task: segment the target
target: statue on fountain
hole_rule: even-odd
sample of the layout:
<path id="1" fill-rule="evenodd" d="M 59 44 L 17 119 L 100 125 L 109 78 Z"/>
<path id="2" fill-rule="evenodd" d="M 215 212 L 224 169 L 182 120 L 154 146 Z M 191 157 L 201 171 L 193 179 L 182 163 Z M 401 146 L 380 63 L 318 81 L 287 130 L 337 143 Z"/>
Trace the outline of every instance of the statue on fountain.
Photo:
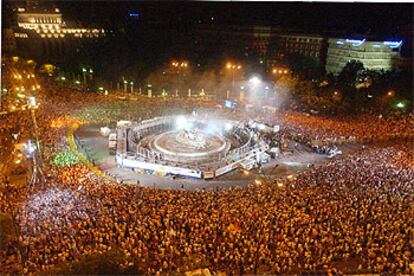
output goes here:
<path id="1" fill-rule="evenodd" d="M 196 128 L 191 130 L 184 129 L 179 132 L 177 136 L 177 141 L 188 146 L 194 147 L 197 149 L 204 149 L 208 147 L 208 143 L 206 140 L 204 135 Z"/>

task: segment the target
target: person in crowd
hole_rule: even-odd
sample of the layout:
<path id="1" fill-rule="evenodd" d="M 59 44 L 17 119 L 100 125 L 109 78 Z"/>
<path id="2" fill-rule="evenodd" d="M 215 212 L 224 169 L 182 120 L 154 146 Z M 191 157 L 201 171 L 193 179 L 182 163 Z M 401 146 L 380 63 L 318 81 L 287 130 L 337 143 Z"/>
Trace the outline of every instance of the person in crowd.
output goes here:
<path id="1" fill-rule="evenodd" d="M 107 183 L 95 176 L 85 164 L 60 167 L 49 163 L 56 149 L 66 146 L 65 133 L 74 123 L 113 122 L 121 118 L 127 104 L 95 95 L 72 91 L 44 84 L 45 94 L 39 96 L 40 106 L 36 113 L 41 135 L 45 176 L 44 183 L 31 188 L 8 185 L 0 194 L 0 213 L 12 213 L 18 230 L 18 246 L 0 250 L 0 272 L 26 274 L 43 271 L 63 262 L 79 260 L 83 256 L 119 248 L 125 257 L 124 267 L 137 262 L 147 274 L 180 273 L 193 269 L 202 268 L 234 274 L 295 274 L 305 271 L 314 272 L 365 271 L 388 274 L 411 274 L 410 265 L 414 260 L 414 153 L 410 140 L 400 140 L 391 145 L 366 147 L 348 155 L 333 159 L 325 165 L 302 172 L 293 180 L 271 181 L 241 189 L 233 188 L 190 192 L 183 189 L 164 190 L 120 183 Z M 287 129 L 302 134 L 305 140 L 347 139 L 354 137 L 361 142 L 397 138 L 413 138 L 413 115 L 400 118 L 325 119 L 286 112 L 285 115 L 262 118 L 271 124 L 279 123 Z M 21 142 L 31 136 L 33 129 L 30 115 L 23 111 L 5 116 L 0 125 L 0 150 L 2 157 L 9 155 L 14 147 L 12 135 L 19 125 Z M 152 116 L 157 102 L 143 97 L 135 106 L 146 106 L 133 114 L 136 118 Z M 0 177 L 0 187 L 9 182 L 8 178 Z"/>

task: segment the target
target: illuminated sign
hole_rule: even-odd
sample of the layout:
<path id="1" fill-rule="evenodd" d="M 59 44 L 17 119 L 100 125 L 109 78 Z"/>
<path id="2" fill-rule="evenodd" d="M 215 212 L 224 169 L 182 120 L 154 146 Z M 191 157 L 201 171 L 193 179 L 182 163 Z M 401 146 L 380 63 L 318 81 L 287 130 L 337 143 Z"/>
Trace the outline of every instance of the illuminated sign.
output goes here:
<path id="1" fill-rule="evenodd" d="M 335 43 L 339 45 L 344 45 L 344 42 L 339 40 Z"/>
<path id="2" fill-rule="evenodd" d="M 139 14 L 136 12 L 132 12 L 128 15 L 131 17 L 139 17 Z"/>
<path id="3" fill-rule="evenodd" d="M 402 44 L 402 40 L 398 41 L 384 41 L 383 44 L 389 46 L 391 48 L 397 48 L 401 46 Z"/>
<path id="4" fill-rule="evenodd" d="M 353 47 L 354 46 L 360 46 L 364 43 L 366 39 L 360 40 L 350 39 L 346 39 L 347 44 L 348 43 L 351 43 Z"/>
<path id="5" fill-rule="evenodd" d="M 382 46 L 378 44 L 374 44 L 373 47 L 376 48 L 380 48 Z"/>

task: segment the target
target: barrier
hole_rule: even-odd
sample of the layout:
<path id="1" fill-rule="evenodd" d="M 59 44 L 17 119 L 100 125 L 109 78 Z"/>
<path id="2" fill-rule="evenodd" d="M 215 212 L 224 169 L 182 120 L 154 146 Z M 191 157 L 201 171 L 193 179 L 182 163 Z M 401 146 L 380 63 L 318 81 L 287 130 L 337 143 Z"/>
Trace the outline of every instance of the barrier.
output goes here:
<path id="1" fill-rule="evenodd" d="M 240 167 L 242 167 L 242 163 L 248 161 L 252 161 L 257 162 L 257 154 L 266 150 L 266 147 L 262 145 L 261 147 L 256 147 L 251 149 L 244 157 L 234 161 L 230 163 L 223 163 L 222 162 L 223 166 L 219 166 L 213 170 L 209 168 L 205 170 L 198 169 L 197 167 L 183 167 L 178 165 L 174 166 L 168 162 L 161 162 L 157 163 L 146 160 L 141 161 L 127 154 L 116 154 L 116 161 L 119 166 L 136 170 L 148 170 L 156 173 L 160 172 L 194 178 L 203 179 L 211 179 L 223 175 Z"/>
<path id="2" fill-rule="evenodd" d="M 99 169 L 91 162 L 89 161 L 87 157 L 78 150 L 78 145 L 77 145 L 75 140 L 74 133 L 77 129 L 80 126 L 76 123 L 74 123 L 70 129 L 67 134 L 67 140 L 71 149 L 86 166 L 98 176 L 103 178 L 106 180 L 110 181 L 114 181 L 114 179 L 104 173 Z"/>
<path id="3" fill-rule="evenodd" d="M 221 150 L 221 146 L 217 151 L 217 154 L 209 154 L 210 152 L 215 153 L 215 151 L 209 151 L 197 153 L 180 153 L 175 156 L 173 151 L 169 152 L 165 149 L 163 153 L 153 146 L 154 140 L 158 139 L 159 135 L 168 134 L 180 118 L 176 116 L 164 116 L 142 121 L 137 125 L 122 126 L 117 129 L 118 144 L 116 161 L 120 166 L 134 169 L 145 170 L 196 178 L 210 179 L 222 175 L 239 167 L 242 162 L 256 163 L 259 162 L 258 154 L 268 149 L 268 145 L 258 137 L 258 133 L 248 128 L 244 122 L 225 119 L 221 120 L 222 128 L 219 129 L 218 135 L 228 135 L 226 139 L 231 140 L 237 140 L 237 147 L 230 150 L 230 142 L 225 142 L 227 149 Z M 204 126 L 211 123 L 207 118 L 198 118 L 193 120 L 193 124 Z M 149 135 L 153 136 L 148 139 Z M 199 158 L 205 156 L 205 158 Z"/>

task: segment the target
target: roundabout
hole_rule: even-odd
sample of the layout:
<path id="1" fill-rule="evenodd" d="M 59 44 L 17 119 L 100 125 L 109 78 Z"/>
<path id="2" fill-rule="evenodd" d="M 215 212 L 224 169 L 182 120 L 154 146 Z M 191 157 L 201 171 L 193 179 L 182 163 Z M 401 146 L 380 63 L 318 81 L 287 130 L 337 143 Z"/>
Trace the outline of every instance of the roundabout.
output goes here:
<path id="1" fill-rule="evenodd" d="M 258 128 L 249 127 L 247 122 L 212 117 L 207 114 L 199 115 L 194 114 L 190 115 L 164 116 L 135 123 L 123 121 L 116 126 L 116 161 L 119 166 L 134 169 L 140 169 L 150 173 L 167 174 L 206 179 L 218 177 L 238 168 L 250 169 L 256 164 L 260 163 L 267 156 L 266 151 L 270 146 L 263 140 Z"/>
<path id="2" fill-rule="evenodd" d="M 114 156 L 109 154 L 108 147 L 108 138 L 99 134 L 100 130 L 104 125 L 85 125 L 78 128 L 75 134 L 77 147 L 81 155 L 85 155 L 86 158 L 91 160 L 90 165 L 94 171 L 99 171 L 99 175 L 103 175 L 107 178 L 117 182 L 122 183 L 160 189 L 168 189 L 179 190 L 184 189 L 189 191 L 204 190 L 213 190 L 224 189 L 234 187 L 246 187 L 251 183 L 255 183 L 256 178 L 262 179 L 257 168 L 253 168 L 247 174 L 246 170 L 235 169 L 223 175 L 207 181 L 198 178 L 175 175 L 168 176 L 156 173 L 156 171 L 150 171 L 119 166 Z M 270 160 L 270 162 L 262 165 L 262 173 L 269 177 L 280 178 L 284 178 L 292 174 L 296 174 L 302 171 L 308 170 L 307 164 L 311 163 L 319 166 L 326 163 L 329 159 L 323 155 L 315 153 L 302 151 L 293 155 L 281 154 L 279 158 Z"/>

